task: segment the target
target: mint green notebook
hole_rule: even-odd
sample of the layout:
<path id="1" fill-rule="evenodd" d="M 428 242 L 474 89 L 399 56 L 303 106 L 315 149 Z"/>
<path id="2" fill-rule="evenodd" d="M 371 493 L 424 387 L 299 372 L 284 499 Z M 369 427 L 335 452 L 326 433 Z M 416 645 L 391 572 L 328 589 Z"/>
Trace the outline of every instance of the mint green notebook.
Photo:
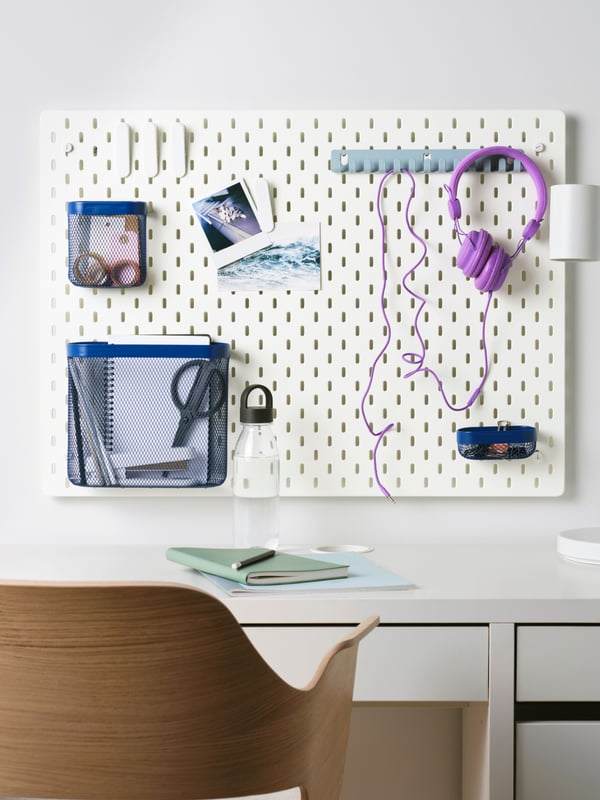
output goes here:
<path id="1" fill-rule="evenodd" d="M 212 548 L 170 547 L 165 554 L 169 560 L 191 567 L 199 571 L 240 583 L 257 586 L 264 585 L 299 583 L 348 577 L 348 565 L 336 563 L 288 553 L 278 553 L 262 561 L 240 569 L 234 569 L 233 564 L 264 552 L 263 548 Z"/>

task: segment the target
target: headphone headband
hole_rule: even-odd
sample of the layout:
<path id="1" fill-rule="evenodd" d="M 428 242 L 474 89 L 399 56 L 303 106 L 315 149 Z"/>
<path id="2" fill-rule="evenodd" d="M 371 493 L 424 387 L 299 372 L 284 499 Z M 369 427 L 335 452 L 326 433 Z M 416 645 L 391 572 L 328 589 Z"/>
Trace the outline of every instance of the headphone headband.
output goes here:
<path id="1" fill-rule="evenodd" d="M 447 188 L 449 195 L 449 201 L 448 206 L 451 219 L 456 222 L 461 216 L 461 209 L 460 202 L 457 197 L 458 183 L 464 172 L 478 160 L 491 156 L 503 156 L 520 162 L 533 181 L 537 194 L 537 199 L 535 213 L 532 219 L 526 225 L 522 234 L 523 241 L 527 241 L 533 237 L 538 229 L 545 213 L 548 199 L 546 183 L 539 169 L 533 160 L 520 151 L 512 148 L 501 146 L 493 146 L 473 151 L 459 162 L 452 175 Z"/>

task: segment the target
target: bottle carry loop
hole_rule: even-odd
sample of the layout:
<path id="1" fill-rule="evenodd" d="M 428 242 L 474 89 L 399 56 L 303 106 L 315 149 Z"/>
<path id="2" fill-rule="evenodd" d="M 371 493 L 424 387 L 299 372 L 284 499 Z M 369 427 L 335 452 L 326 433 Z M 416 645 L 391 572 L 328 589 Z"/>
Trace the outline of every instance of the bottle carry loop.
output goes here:
<path id="1" fill-rule="evenodd" d="M 273 403 L 273 397 L 271 392 L 266 386 L 259 384 L 253 384 L 244 389 L 241 395 L 240 402 L 240 423 L 268 424 L 272 423 L 274 418 Z M 265 406 L 248 406 L 248 397 L 254 390 L 258 390 L 262 391 L 265 401 Z"/>

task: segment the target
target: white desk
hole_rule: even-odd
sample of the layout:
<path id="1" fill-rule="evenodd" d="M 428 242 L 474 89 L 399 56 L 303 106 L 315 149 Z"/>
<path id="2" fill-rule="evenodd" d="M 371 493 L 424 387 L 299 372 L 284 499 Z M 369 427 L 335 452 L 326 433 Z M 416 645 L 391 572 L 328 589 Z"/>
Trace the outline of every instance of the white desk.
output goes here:
<path id="1" fill-rule="evenodd" d="M 461 709 L 462 764 L 460 796 L 465 800 L 513 800 L 515 779 L 515 730 L 517 734 L 516 800 L 531 800 L 536 784 L 528 772 L 529 737 L 533 731 L 534 749 L 539 741 L 530 703 L 543 704 L 547 724 L 548 704 L 556 700 L 596 701 L 600 691 L 594 684 L 596 668 L 577 676 L 579 660 L 568 655 L 578 643 L 592 641 L 586 664 L 596 664 L 600 650 L 600 568 L 570 564 L 558 558 L 553 537 L 544 544 L 380 546 L 368 556 L 415 582 L 417 589 L 394 592 L 327 593 L 227 598 L 199 574 L 166 560 L 165 547 L 33 546 L 0 546 L 0 579 L 83 581 L 154 581 L 184 583 L 218 594 L 242 624 L 259 649 L 290 682 L 301 684 L 310 676 L 326 645 L 340 635 L 340 627 L 356 623 L 372 613 L 381 616 L 381 627 L 361 645 L 355 695 L 357 703 L 437 704 Z M 563 666 L 573 678 L 556 687 L 546 648 L 566 649 Z M 527 720 L 520 721 L 521 708 L 529 708 Z M 570 696 L 570 685 L 578 692 Z"/>

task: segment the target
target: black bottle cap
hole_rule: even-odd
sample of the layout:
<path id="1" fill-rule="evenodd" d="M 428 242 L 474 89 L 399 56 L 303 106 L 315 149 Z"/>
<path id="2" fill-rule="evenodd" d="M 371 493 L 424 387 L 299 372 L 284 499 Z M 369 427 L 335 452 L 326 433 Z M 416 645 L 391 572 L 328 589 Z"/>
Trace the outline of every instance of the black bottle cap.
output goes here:
<path id="1" fill-rule="evenodd" d="M 240 422 L 244 423 L 265 424 L 272 423 L 274 415 L 273 408 L 273 398 L 269 388 L 259 384 L 249 385 L 242 393 L 240 400 Z M 264 406 L 248 406 L 248 397 L 253 390 L 261 390 L 266 401 Z"/>

